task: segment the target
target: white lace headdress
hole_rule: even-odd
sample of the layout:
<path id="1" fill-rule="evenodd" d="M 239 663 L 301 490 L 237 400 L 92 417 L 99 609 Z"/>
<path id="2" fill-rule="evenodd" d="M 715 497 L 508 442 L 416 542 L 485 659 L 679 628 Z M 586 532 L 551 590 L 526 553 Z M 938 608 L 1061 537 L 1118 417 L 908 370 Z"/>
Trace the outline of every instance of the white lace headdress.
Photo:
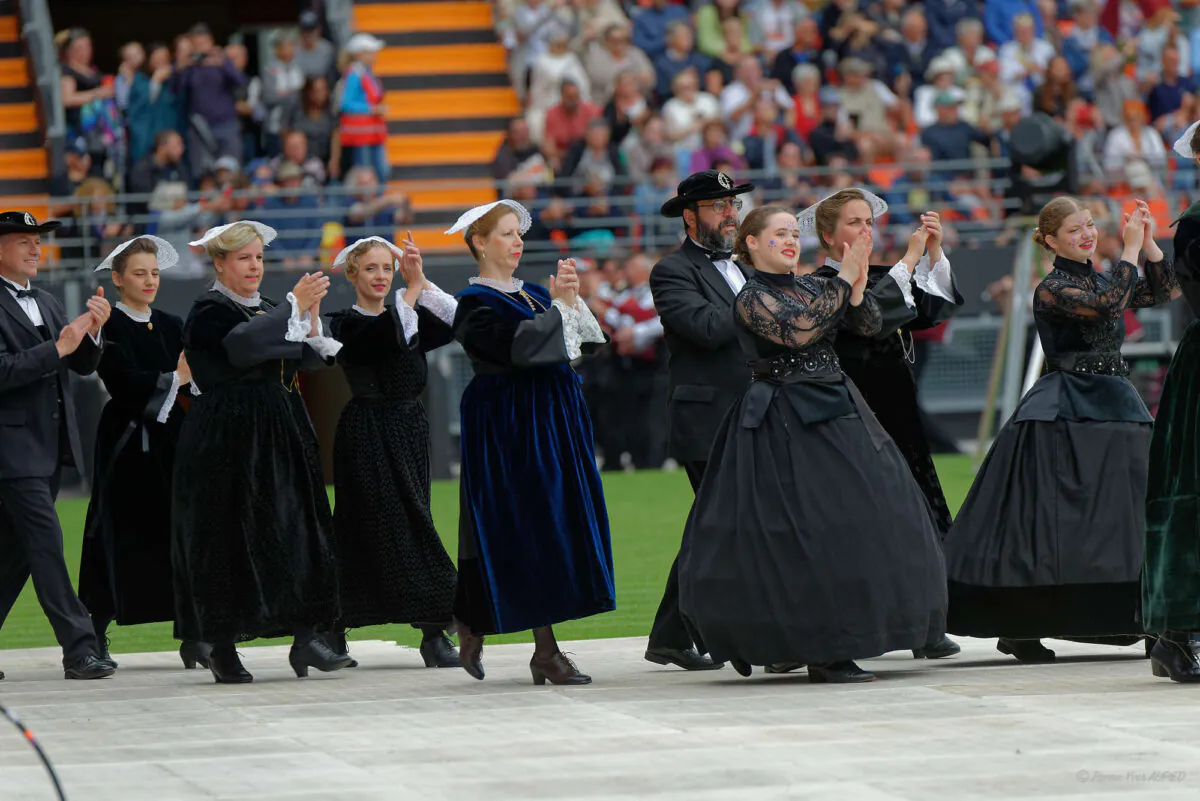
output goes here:
<path id="1" fill-rule="evenodd" d="M 801 236 L 817 237 L 816 220 L 817 208 L 824 202 L 838 193 L 835 192 L 802 211 L 797 217 Z M 871 209 L 874 218 L 877 219 L 887 213 L 888 205 L 883 199 L 871 192 L 860 187 L 852 187 L 863 194 Z"/>
<path id="2" fill-rule="evenodd" d="M 260 222 L 249 220 L 245 220 L 208 229 L 198 240 L 188 242 L 191 247 L 204 247 L 212 240 L 220 236 L 235 225 L 247 224 L 253 227 L 262 239 L 265 248 L 276 238 L 277 234 L 275 229 Z"/>
<path id="3" fill-rule="evenodd" d="M 384 238 L 379 236 L 370 236 L 356 241 L 339 252 L 333 262 L 333 268 L 343 267 L 346 264 L 348 257 L 352 251 L 360 245 L 367 242 L 376 242 L 390 250 L 397 261 L 403 257 L 403 250 L 391 242 Z"/>
<path id="4" fill-rule="evenodd" d="M 174 247 L 167 241 L 159 237 L 151 235 L 143 235 L 122 243 L 113 250 L 95 270 L 97 272 L 104 270 L 111 270 L 116 257 L 132 244 L 141 239 L 151 240 L 157 247 L 157 264 L 160 270 L 166 269 L 176 265 L 180 259 Z"/>
<path id="5" fill-rule="evenodd" d="M 1200 120 L 1190 125 L 1176 141 L 1173 146 L 1174 151 L 1181 156 L 1186 158 L 1193 159 L 1197 157 L 1197 153 L 1193 149 L 1191 144 L 1194 136 L 1198 128 L 1200 128 Z"/>
<path id="6" fill-rule="evenodd" d="M 531 225 L 532 221 L 531 215 L 526 208 L 516 201 L 508 199 L 504 199 L 475 207 L 462 214 L 453 226 L 444 232 L 448 235 L 464 230 L 499 204 L 503 204 L 511 208 L 518 218 L 520 234 L 526 233 Z"/>

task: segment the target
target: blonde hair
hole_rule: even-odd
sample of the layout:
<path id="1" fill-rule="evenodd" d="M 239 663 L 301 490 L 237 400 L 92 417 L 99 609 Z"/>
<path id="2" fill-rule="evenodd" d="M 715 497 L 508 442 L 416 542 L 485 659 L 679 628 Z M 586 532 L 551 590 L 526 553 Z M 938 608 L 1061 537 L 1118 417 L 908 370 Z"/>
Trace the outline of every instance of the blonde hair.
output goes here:
<path id="1" fill-rule="evenodd" d="M 218 236 L 208 242 L 205 246 L 206 252 L 210 259 L 224 258 L 230 253 L 245 247 L 255 239 L 263 241 L 261 236 L 255 227 L 245 222 L 240 222 L 235 224 Z"/>
<path id="2" fill-rule="evenodd" d="M 395 253 L 385 245 L 379 241 L 371 240 L 359 244 L 348 253 L 346 257 L 344 271 L 346 278 L 352 282 L 355 278 L 359 270 L 358 260 L 372 250 L 376 248 L 383 248 L 387 253 L 394 266 L 395 262 Z"/>
<path id="3" fill-rule="evenodd" d="M 815 210 L 815 225 L 821 251 L 830 252 L 832 246 L 826 240 L 826 236 L 832 237 L 836 231 L 841 212 L 846 205 L 855 200 L 864 201 L 870 209 L 870 204 L 863 192 L 857 188 L 842 189 L 820 203 Z"/>
<path id="4" fill-rule="evenodd" d="M 1057 235 L 1065 219 L 1073 214 L 1086 208 L 1078 199 L 1068 196 L 1064 196 L 1053 199 L 1043 207 L 1038 218 L 1038 225 L 1033 235 L 1033 242 L 1051 252 L 1054 252 L 1047 242 L 1047 237 Z"/>

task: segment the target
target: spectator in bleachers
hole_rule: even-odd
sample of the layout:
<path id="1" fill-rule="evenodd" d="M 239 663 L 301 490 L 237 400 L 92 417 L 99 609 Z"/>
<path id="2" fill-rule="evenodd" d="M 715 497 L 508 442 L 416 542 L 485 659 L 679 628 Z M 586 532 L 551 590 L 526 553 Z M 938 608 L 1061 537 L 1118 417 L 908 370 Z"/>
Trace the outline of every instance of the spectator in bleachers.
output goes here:
<path id="1" fill-rule="evenodd" d="M 258 158 L 262 149 L 262 129 L 266 114 L 262 99 L 262 81 L 260 77 L 248 74 L 249 57 L 246 45 L 231 43 L 226 46 L 225 52 L 233 66 L 247 77 L 246 83 L 234 90 L 233 96 L 242 146 L 242 157 L 248 161 Z"/>
<path id="2" fill-rule="evenodd" d="M 328 178 L 333 179 L 340 177 L 340 144 L 337 125 L 330 110 L 331 94 L 328 79 L 322 76 L 307 77 L 300 92 L 299 100 L 283 119 L 283 129 L 302 132 L 306 136 L 308 153 L 325 165 Z"/>
<path id="3" fill-rule="evenodd" d="M 724 23 L 729 20 L 738 20 L 740 24 L 741 38 L 738 48 L 750 53 L 753 48 L 749 26 L 750 18 L 743 6 L 742 0 L 715 0 L 701 6 L 696 12 L 694 19 L 697 44 L 696 48 L 699 53 L 711 59 L 717 59 L 729 49 L 729 45 L 724 28 Z"/>
<path id="4" fill-rule="evenodd" d="M 771 97 L 759 97 L 755 107 L 753 125 L 748 135 L 741 140 L 742 160 L 746 169 L 753 171 L 765 171 L 773 175 L 777 169 L 776 159 L 779 148 L 786 142 L 801 143 L 796 133 L 783 124 L 783 116 L 781 110 Z"/>
<path id="5" fill-rule="evenodd" d="M 92 40 L 89 33 L 81 28 L 72 28 L 55 36 L 59 46 L 61 65 L 60 91 L 65 117 L 67 142 L 83 137 L 91 156 L 93 169 L 99 170 L 109 158 L 114 139 L 117 114 L 113 100 L 115 93 L 114 87 L 94 65 Z"/>
<path id="6" fill-rule="evenodd" d="M 120 50 L 120 59 L 117 73 L 114 79 L 114 98 L 117 106 L 122 112 L 126 111 L 129 105 L 131 89 L 136 77 L 146 62 L 146 51 L 140 42 L 127 42 Z"/>
<path id="7" fill-rule="evenodd" d="M 348 241 L 374 235 L 393 240 L 399 226 L 411 223 L 411 214 L 408 199 L 398 191 L 385 192 L 372 168 L 364 166 L 351 168 L 347 173 L 345 183 L 350 193 L 347 197 L 349 204 L 346 215 L 345 234 Z"/>
<path id="8" fill-rule="evenodd" d="M 963 86 L 969 80 L 975 77 L 981 62 L 994 57 L 995 53 L 983 43 L 984 29 L 981 20 L 967 17 L 961 20 L 956 26 L 956 45 L 943 51 L 939 56 L 953 64 L 956 83 Z"/>
<path id="9" fill-rule="evenodd" d="M 1028 15 L 1035 26 L 1035 32 L 1039 37 L 1043 32 L 1042 17 L 1036 0 L 986 0 L 983 4 L 983 19 L 989 40 L 1001 47 L 1015 37 L 1015 24 L 1017 16 Z"/>
<path id="10" fill-rule="evenodd" d="M 905 10 L 908 4 L 905 0 L 876 0 L 865 5 L 864 10 L 868 19 L 876 26 L 878 41 L 884 45 L 890 45 L 900 42 L 902 38 L 901 31 Z"/>
<path id="11" fill-rule="evenodd" d="M 65 170 L 51 179 L 51 194 L 57 198 L 65 198 L 73 195 L 80 185 L 90 175 L 92 164 L 91 158 L 85 141 L 80 137 L 72 141 L 67 142 L 64 149 Z M 69 207 L 51 207 L 50 212 L 50 217 L 56 217 L 69 212 Z"/>
<path id="12" fill-rule="evenodd" d="M 590 123 L 602 116 L 602 110 L 594 104 L 584 100 L 579 85 L 570 80 L 564 80 L 561 84 L 558 104 L 550 108 L 545 114 L 544 131 L 541 138 L 543 151 L 551 162 L 558 163 L 574 144 L 583 139 Z M 532 134 L 533 124 L 528 125 Z"/>
<path id="13" fill-rule="evenodd" d="M 778 169 L 774 175 L 763 180 L 761 188 L 767 202 L 780 204 L 793 209 L 803 209 L 820 200 L 820 197 L 815 197 L 811 181 L 802 174 L 805 160 L 802 146 L 793 141 L 783 142 L 776 159 Z"/>
<path id="14" fill-rule="evenodd" d="M 282 257 L 284 270 L 306 270 L 314 267 L 321 240 L 320 231 L 322 224 L 319 214 L 317 197 L 310 193 L 297 194 L 304 179 L 304 173 L 298 165 L 290 161 L 284 161 L 274 176 L 274 183 L 282 191 L 267 198 L 263 208 L 263 220 L 277 230 L 278 236 L 272 246 L 272 254 Z"/>
<path id="15" fill-rule="evenodd" d="M 284 165 L 290 163 L 298 167 L 301 172 L 301 185 L 308 188 L 315 188 L 324 185 L 327 179 L 325 162 L 309 153 L 307 135 L 302 131 L 283 131 L 281 138 L 281 153 L 270 160 L 271 169 L 274 174 L 278 173 Z"/>
<path id="16" fill-rule="evenodd" d="M 796 134 L 806 142 L 811 132 L 820 122 L 822 117 L 820 97 L 820 86 L 821 76 L 819 68 L 814 64 L 802 63 L 795 67 L 790 81 L 794 88 L 793 101 L 794 126 Z"/>
<path id="17" fill-rule="evenodd" d="M 923 129 L 928 127 L 937 121 L 938 116 L 934 101 L 942 93 L 952 94 L 961 100 L 965 99 L 965 91 L 956 84 L 956 73 L 954 63 L 944 55 L 939 55 L 930 62 L 924 77 L 927 82 L 914 91 L 913 116 L 917 126 Z"/>
<path id="18" fill-rule="evenodd" d="M 754 50 L 745 43 L 743 22 L 738 18 L 734 17 L 722 22 L 722 28 L 725 45 L 725 49 L 710 61 L 708 69 L 709 74 L 714 70 L 720 73 L 722 81 L 722 87 L 729 85 L 734 79 L 737 66 L 745 57 L 754 57 Z"/>
<path id="19" fill-rule="evenodd" d="M 1024 117 L 1023 107 L 1014 94 L 1010 93 L 1003 96 L 988 109 L 988 116 L 980 118 L 976 125 L 981 130 L 993 134 L 997 156 L 1007 158 L 1011 156 L 1011 133 L 1016 126 Z"/>
<path id="20" fill-rule="evenodd" d="M 601 170 L 585 169 L 576 177 L 582 182 L 569 213 L 568 230 L 572 248 L 606 252 L 611 248 L 615 240 L 617 227 L 612 218 L 623 217 L 626 213 L 623 208 L 615 207 L 610 199 L 613 193 L 611 184 L 607 180 L 607 173 Z"/>
<path id="21" fill-rule="evenodd" d="M 577 89 L 581 102 L 591 103 L 590 83 L 582 64 L 577 55 L 569 50 L 569 32 L 566 27 L 552 22 L 547 27 L 552 28 L 546 35 L 548 46 L 546 51 L 538 56 L 532 64 L 526 116 L 530 126 L 531 133 L 535 141 L 543 141 L 547 111 L 560 100 L 565 82 L 570 82 Z"/>
<path id="22" fill-rule="evenodd" d="M 590 123 L 583 139 L 573 145 L 564 158 L 563 174 L 582 181 L 589 180 L 602 183 L 606 193 L 612 193 L 617 177 L 625 174 L 618 149 L 612 138 L 612 131 L 603 119 L 596 119 Z"/>
<path id="23" fill-rule="evenodd" d="M 629 71 L 617 76 L 615 93 L 604 109 L 603 115 L 612 132 L 612 140 L 618 147 L 634 128 L 639 125 L 650 115 L 651 111 L 648 101 L 639 85 L 636 75 Z"/>
<path id="24" fill-rule="evenodd" d="M 628 19 L 617 0 L 572 0 L 575 17 L 574 25 L 575 35 L 571 43 L 571 49 L 586 60 L 593 49 L 599 47 L 606 37 L 608 31 L 613 25 L 628 26 Z"/>
<path id="25" fill-rule="evenodd" d="M 387 137 L 386 109 L 382 85 L 373 73 L 373 66 L 379 51 L 384 45 L 382 41 L 368 34 L 359 33 L 351 37 L 344 49 L 351 62 L 343 77 L 339 113 L 339 133 L 341 149 L 352 166 L 365 166 L 373 168 L 381 184 L 389 180 L 391 171 L 386 147 Z"/>
<path id="26" fill-rule="evenodd" d="M 916 82 L 923 82 L 930 64 L 940 50 L 928 37 L 928 24 L 922 9 L 913 7 L 904 12 L 900 30 L 902 40 L 888 48 L 886 75 L 894 77 L 906 72 Z"/>
<path id="27" fill-rule="evenodd" d="M 559 29 L 571 30 L 575 22 L 574 10 L 562 0 L 521 0 L 514 9 L 505 38 L 505 44 L 509 49 L 510 76 L 519 96 L 526 100 L 530 85 L 532 65 L 548 48 L 548 37 L 550 33 Z"/>
<path id="28" fill-rule="evenodd" d="M 798 0 L 756 0 L 748 9 L 751 22 L 751 37 L 757 51 L 771 64 L 777 54 L 792 47 L 795 27 L 799 20 L 809 16 L 809 10 Z"/>
<path id="29" fill-rule="evenodd" d="M 829 86 L 821 89 L 819 95 L 822 116 L 821 121 L 809 134 L 808 143 L 817 165 L 828 166 L 835 157 L 841 157 L 849 161 L 856 161 L 858 153 L 854 140 L 855 128 L 841 104 L 841 91 L 835 87 Z"/>
<path id="30" fill-rule="evenodd" d="M 1026 13 L 1021 13 L 1012 22 L 1013 38 L 1001 46 L 998 52 L 1001 67 L 1000 76 L 1003 81 L 1011 85 L 1022 84 L 1030 92 L 1034 91 L 1042 82 L 1046 68 L 1056 53 L 1054 46 L 1044 39 L 1038 36 L 1038 26 L 1035 22 L 1036 16 Z"/>
<path id="31" fill-rule="evenodd" d="M 1153 82 L 1162 70 L 1162 55 L 1164 48 L 1172 44 L 1182 53 L 1186 53 L 1190 47 L 1187 38 L 1180 33 L 1178 27 L 1180 16 L 1168 3 L 1162 0 L 1153 13 L 1144 23 L 1136 38 L 1136 79 L 1142 83 Z M 1181 65 L 1180 73 L 1185 75 L 1190 74 L 1190 59 L 1184 59 Z"/>
<path id="32" fill-rule="evenodd" d="M 926 0 L 924 7 L 929 30 L 929 37 L 936 48 L 949 48 L 955 43 L 959 24 L 966 19 L 979 20 L 979 3 L 975 0 Z"/>
<path id="33" fill-rule="evenodd" d="M 188 185 L 180 182 L 167 182 L 158 184 L 150 199 L 149 208 L 154 220 L 148 231 L 172 244 L 181 259 L 176 267 L 162 274 L 173 279 L 205 277 L 208 273 L 208 263 L 204 261 L 189 247 L 188 242 L 196 239 L 197 234 L 215 225 L 221 208 L 206 201 L 189 203 L 187 199 Z"/>
<path id="34" fill-rule="evenodd" d="M 63 225 L 58 234 L 58 238 L 64 240 L 77 240 L 76 244 L 64 245 L 61 250 L 61 260 L 66 265 L 91 267 L 97 264 L 120 242 L 131 237 L 133 233 L 132 225 L 124 221 L 124 215 L 120 214 L 115 201 L 116 193 L 111 184 L 103 178 L 93 176 L 85 179 L 74 193 L 74 202 L 63 216 Z"/>
<path id="35" fill-rule="evenodd" d="M 1005 85 L 999 80 L 999 62 L 993 53 L 977 63 L 977 81 L 966 90 L 966 100 L 960 111 L 961 117 L 970 124 L 985 131 L 995 131 L 999 129 L 1001 108 L 1013 108 L 1019 115 L 1025 108 L 1020 94 Z"/>
<path id="36" fill-rule="evenodd" d="M 635 10 L 632 16 L 634 44 L 645 53 L 654 62 L 666 50 L 668 46 L 669 27 L 672 23 L 681 22 L 686 25 L 691 25 L 687 8 L 664 0 L 650 0 L 650 5 Z"/>
<path id="37" fill-rule="evenodd" d="M 158 184 L 164 181 L 189 183 L 189 178 L 184 160 L 184 142 L 182 136 L 174 130 L 162 130 L 155 135 L 153 151 L 144 156 L 131 170 L 128 183 L 128 191 L 133 194 L 151 194 Z"/>
<path id="38" fill-rule="evenodd" d="M 725 123 L 721 120 L 714 119 L 707 121 L 701 133 L 702 138 L 701 146 L 692 152 L 688 169 L 688 174 L 714 169 L 717 162 L 728 161 L 743 169 L 745 165 L 742 159 L 730 146 L 728 133 Z"/>
<path id="39" fill-rule="evenodd" d="M 126 117 L 128 136 L 128 158 L 131 164 L 136 164 L 151 150 L 154 138 L 162 130 L 184 131 L 186 122 L 182 114 L 182 104 L 171 85 L 173 69 L 170 49 L 160 43 L 150 44 L 144 70 L 135 75 L 132 83 Z"/>
<path id="40" fill-rule="evenodd" d="M 631 179 L 636 182 L 645 181 L 652 168 L 652 164 L 661 159 L 669 159 L 674 166 L 675 151 L 666 138 L 666 130 L 663 118 L 656 114 L 650 114 L 642 124 L 631 132 L 621 144 L 619 148 L 622 160 Z"/>
<path id="41" fill-rule="evenodd" d="M 1113 45 L 1101 44 L 1092 53 L 1091 72 L 1094 82 L 1094 103 L 1100 111 L 1106 125 L 1111 128 L 1121 125 L 1124 105 L 1128 101 L 1142 97 L 1135 82 L 1124 71 L 1124 62 L 1120 51 Z"/>
<path id="42" fill-rule="evenodd" d="M 501 144 L 492 165 L 492 174 L 497 183 L 497 188 L 500 192 L 500 196 L 504 197 L 502 183 L 513 173 L 518 171 L 532 158 L 541 158 L 540 150 L 530 137 L 528 126 L 524 118 L 518 117 L 510 120 L 505 138 Z"/>
<path id="43" fill-rule="evenodd" d="M 1122 109 L 1122 124 L 1109 131 L 1104 147 L 1104 165 L 1106 170 L 1119 173 L 1129 161 L 1140 159 L 1156 169 L 1161 169 L 1166 164 L 1167 154 L 1161 134 L 1149 124 L 1148 112 L 1142 100 L 1132 99 L 1124 102 Z"/>
<path id="44" fill-rule="evenodd" d="M 1103 166 L 1104 124 L 1094 106 L 1080 103 L 1076 105 L 1068 120 L 1067 131 L 1075 141 L 1076 153 L 1076 168 L 1080 183 L 1080 193 L 1084 196 L 1103 193 L 1103 186 L 1107 179 Z"/>
<path id="45" fill-rule="evenodd" d="M 709 60 L 694 50 L 694 36 L 686 19 L 670 23 L 666 35 L 666 46 L 653 60 L 657 81 L 656 90 L 660 100 L 669 97 L 675 76 L 687 69 L 694 69 L 698 76 L 703 75 L 708 68 Z"/>
<path id="46" fill-rule="evenodd" d="M 300 37 L 296 55 L 296 59 L 304 76 L 308 78 L 321 78 L 331 82 L 336 76 L 336 54 L 334 46 L 327 40 L 322 37 L 320 20 L 314 11 L 309 10 L 302 13 L 299 18 Z"/>
<path id="47" fill-rule="evenodd" d="M 656 86 L 656 78 L 653 65 L 643 52 L 631 45 L 631 33 L 628 23 L 618 23 L 610 26 L 605 32 L 602 45 L 594 45 L 587 54 L 585 65 L 596 103 L 605 104 L 611 99 L 617 76 L 629 71 L 636 77 L 639 87 L 645 92 L 652 92 Z"/>
<path id="48" fill-rule="evenodd" d="M 772 65 L 770 77 L 780 82 L 789 93 L 795 94 L 796 90 L 794 78 L 796 68 L 802 64 L 813 65 L 818 71 L 818 81 L 820 74 L 820 32 L 816 20 L 811 17 L 805 17 L 796 24 L 794 31 L 794 43 L 792 47 L 778 53 Z"/>
<path id="49" fill-rule="evenodd" d="M 299 94 L 304 84 L 304 74 L 296 58 L 296 42 L 293 33 L 285 30 L 275 32 L 271 37 L 273 56 L 261 74 L 262 88 L 262 100 L 266 116 L 264 123 L 264 154 L 269 157 L 277 155 L 281 149 L 280 135 L 284 127 L 284 119 L 292 114 L 299 104 Z"/>
<path id="50" fill-rule="evenodd" d="M 1079 90 L 1084 95 L 1090 97 L 1094 87 L 1092 75 L 1089 70 L 1091 53 L 1101 44 L 1115 44 L 1112 35 L 1099 24 L 1099 13 L 1098 0 L 1071 0 L 1074 25 L 1062 43 L 1062 54 L 1069 62 Z"/>
<path id="51" fill-rule="evenodd" d="M 699 91 L 699 80 L 697 72 L 692 68 L 677 74 L 672 84 L 673 96 L 663 105 L 662 112 L 667 140 L 676 144 L 680 150 L 690 151 L 700 146 L 701 139 L 700 132 L 706 122 L 711 119 L 720 119 L 721 113 L 719 101 L 710 94 Z"/>
<path id="52" fill-rule="evenodd" d="M 192 62 L 174 76 L 174 90 L 183 96 L 190 125 L 186 141 L 191 175 L 198 176 L 209 169 L 213 161 L 226 154 L 241 159 L 242 146 L 234 95 L 235 90 L 246 83 L 246 76 L 234 66 L 222 49 L 216 47 L 212 34 L 206 25 L 200 24 L 192 28 L 190 36 L 193 49 Z"/>
<path id="53" fill-rule="evenodd" d="M 843 81 L 840 96 L 841 108 L 851 122 L 855 131 L 862 133 L 882 133 L 891 130 L 887 115 L 898 104 L 898 98 L 882 82 L 871 77 L 871 67 L 860 59 L 851 57 L 843 60 L 839 67 Z"/>
<path id="54" fill-rule="evenodd" d="M 961 120 L 960 113 L 961 98 L 948 92 L 942 92 L 935 100 L 937 119 L 934 124 L 924 129 L 921 134 L 921 143 L 930 150 L 933 160 L 938 161 L 968 161 L 971 157 L 970 143 L 990 144 L 991 136 Z M 969 172 L 968 168 L 959 167 L 952 172 L 957 176 L 963 176 Z"/>
<path id="55" fill-rule="evenodd" d="M 729 123 L 730 137 L 736 141 L 745 138 L 753 124 L 755 106 L 761 97 L 772 98 L 780 108 L 790 109 L 792 105 L 791 97 L 778 81 L 764 79 L 761 62 L 756 56 L 745 56 L 737 69 L 736 80 L 725 88 L 720 97 L 722 118 Z"/>
<path id="56" fill-rule="evenodd" d="M 1079 102 L 1077 90 L 1069 64 L 1066 59 L 1056 55 L 1049 63 L 1046 72 L 1045 79 L 1034 95 L 1034 110 L 1047 114 L 1061 124 L 1066 120 L 1068 113 L 1074 104 Z"/>
<path id="57" fill-rule="evenodd" d="M 634 189 L 634 211 L 641 222 L 643 234 L 643 244 L 648 250 L 666 247 L 677 242 L 678 226 L 675 221 L 662 216 L 660 212 L 663 203 L 676 194 L 677 176 L 674 157 L 669 156 L 659 156 L 650 164 L 646 174 L 639 179 Z"/>
<path id="58" fill-rule="evenodd" d="M 241 166 L 237 160 L 232 157 L 226 156 L 214 162 L 212 173 L 213 182 L 216 188 L 222 190 L 236 186 L 241 174 Z"/>

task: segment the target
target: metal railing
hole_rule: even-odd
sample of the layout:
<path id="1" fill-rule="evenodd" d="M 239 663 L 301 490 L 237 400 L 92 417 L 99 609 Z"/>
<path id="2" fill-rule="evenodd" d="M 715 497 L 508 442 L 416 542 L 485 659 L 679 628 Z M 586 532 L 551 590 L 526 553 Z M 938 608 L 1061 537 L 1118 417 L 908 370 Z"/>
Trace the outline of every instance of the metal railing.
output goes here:
<path id="1" fill-rule="evenodd" d="M 46 134 L 50 172 L 56 177 L 65 169 L 64 152 L 64 143 L 66 132 L 65 114 L 61 97 L 61 74 L 55 45 L 53 24 L 46 0 L 20 0 L 21 19 L 23 23 L 21 34 L 26 43 L 35 74 L 38 91 L 38 101 Z"/>

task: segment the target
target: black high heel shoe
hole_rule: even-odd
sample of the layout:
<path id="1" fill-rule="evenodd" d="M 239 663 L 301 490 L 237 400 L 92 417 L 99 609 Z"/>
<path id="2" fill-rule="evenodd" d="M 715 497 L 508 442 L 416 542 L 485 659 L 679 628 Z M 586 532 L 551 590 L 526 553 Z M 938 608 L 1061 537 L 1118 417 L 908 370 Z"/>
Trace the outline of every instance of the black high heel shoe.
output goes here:
<path id="1" fill-rule="evenodd" d="M 198 666 L 205 669 L 209 669 L 212 646 L 207 643 L 197 641 L 185 640 L 181 643 L 179 654 L 185 669 L 194 669 Z"/>
<path id="2" fill-rule="evenodd" d="M 853 683 L 870 682 L 876 680 L 876 675 L 862 669 L 853 661 L 847 660 L 845 661 L 823 665 L 808 665 L 808 674 L 810 683 Z"/>
<path id="3" fill-rule="evenodd" d="M 751 677 L 754 668 L 748 663 L 740 659 L 730 658 L 729 662 L 736 672 L 743 677 Z"/>
<path id="4" fill-rule="evenodd" d="M 1191 648 L 1187 633 L 1179 632 L 1169 632 L 1159 637 L 1150 654 L 1152 674 L 1157 677 L 1168 677 L 1175 682 L 1184 683 L 1200 682 L 1200 663 Z"/>
<path id="5" fill-rule="evenodd" d="M 210 654 L 208 666 L 215 679 L 216 683 L 233 684 L 253 683 L 253 676 L 244 668 L 234 647 L 231 645 L 226 647 L 214 647 Z"/>
<path id="6" fill-rule="evenodd" d="M 459 657 L 461 666 L 469 675 L 478 680 L 482 680 L 486 677 L 481 659 L 484 637 L 483 635 L 475 635 L 460 629 L 459 637 L 460 641 Z"/>
<path id="7" fill-rule="evenodd" d="M 289 663 L 299 678 L 307 677 L 310 666 L 322 672 L 333 672 L 348 667 L 353 660 L 346 654 L 336 654 L 321 637 L 314 637 L 303 643 L 294 642 L 289 653 Z"/>
<path id="8" fill-rule="evenodd" d="M 1031 664 L 1046 664 L 1055 662 L 1056 658 L 1055 652 L 1045 647 L 1040 640 L 1019 640 L 1002 638 L 997 641 L 996 647 L 999 652 L 1014 656 L 1020 663 Z"/>
<path id="9" fill-rule="evenodd" d="M 462 666 L 459 654 L 450 639 L 442 631 L 436 634 L 424 636 L 420 645 L 420 653 L 427 668 L 450 668 Z"/>

